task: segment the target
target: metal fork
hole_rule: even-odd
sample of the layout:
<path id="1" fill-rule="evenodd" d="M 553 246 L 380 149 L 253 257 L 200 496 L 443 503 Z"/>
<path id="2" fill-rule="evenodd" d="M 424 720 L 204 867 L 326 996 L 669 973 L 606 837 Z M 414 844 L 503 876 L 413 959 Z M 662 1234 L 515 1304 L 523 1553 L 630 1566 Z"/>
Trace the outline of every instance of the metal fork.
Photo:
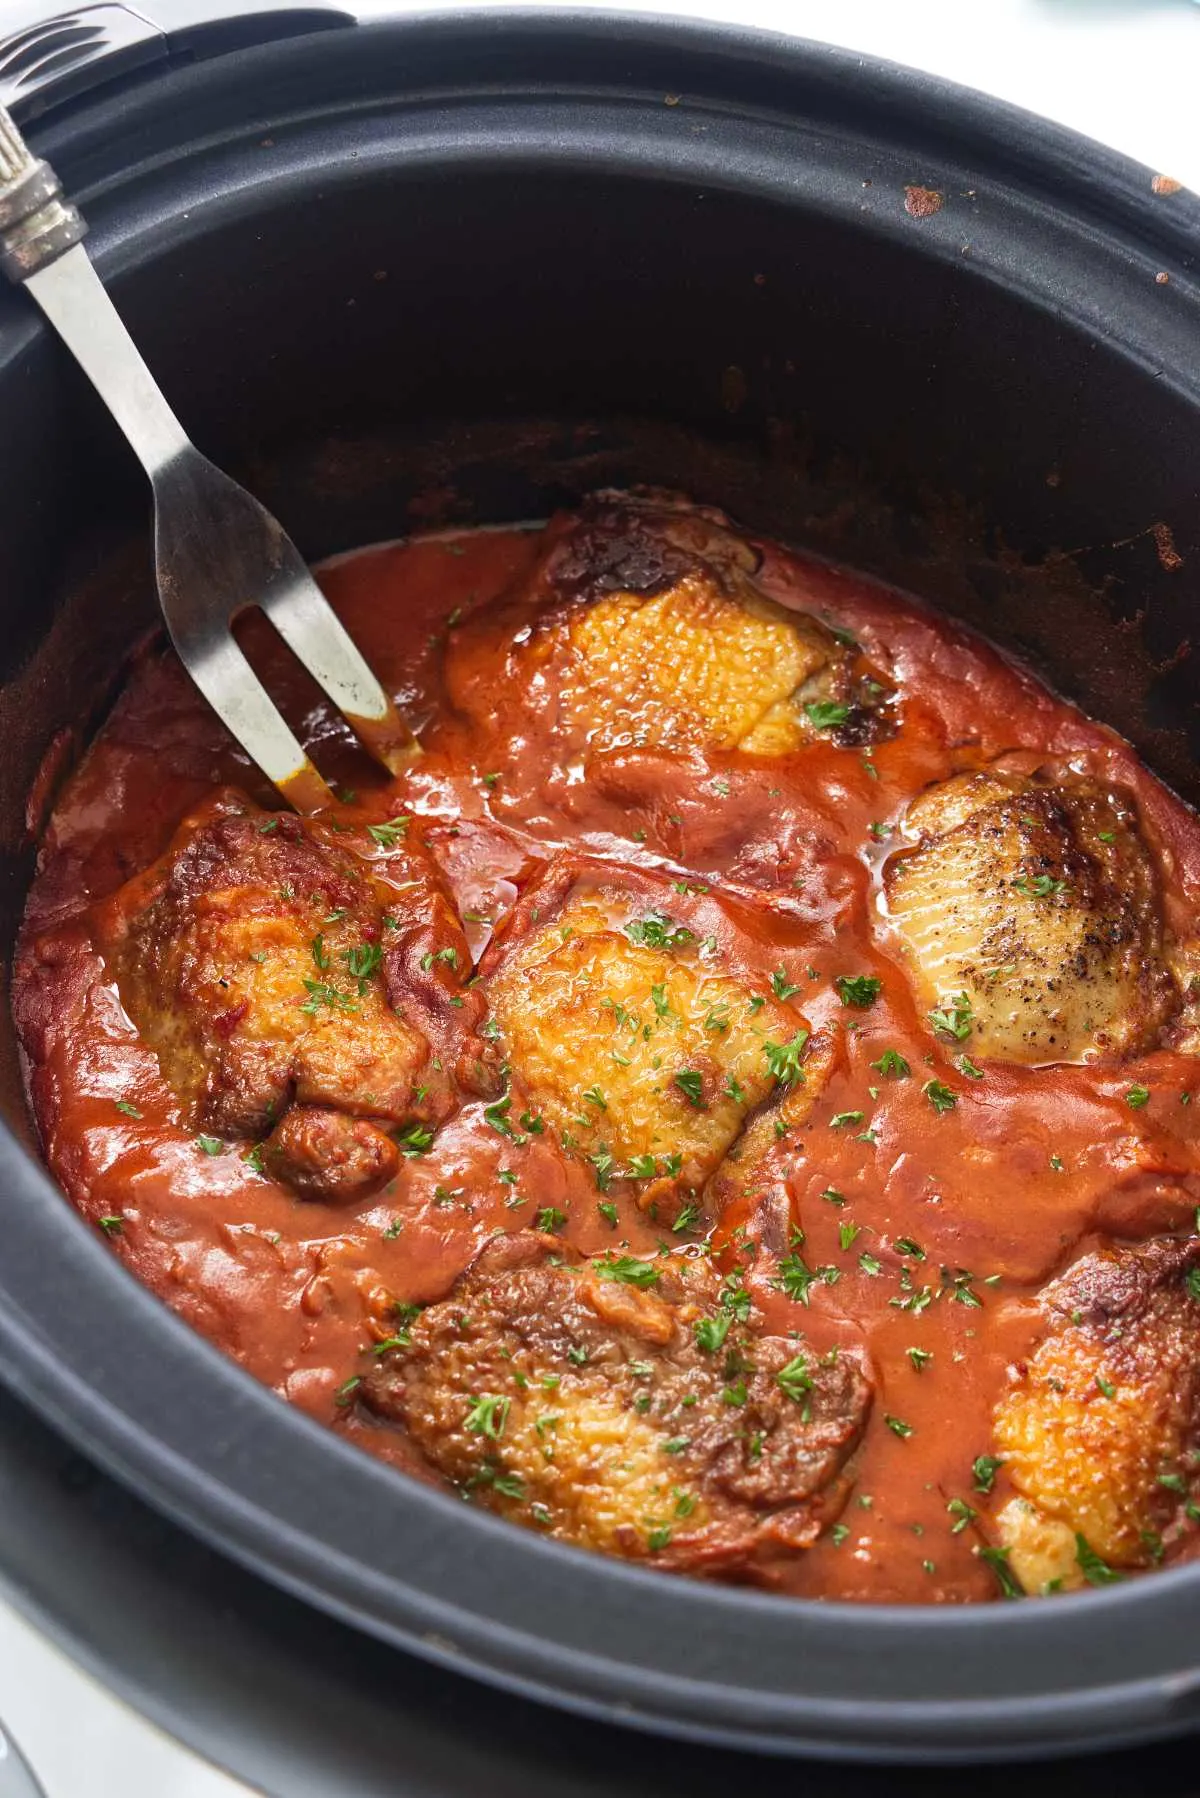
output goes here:
<path id="1" fill-rule="evenodd" d="M 7 110 L 0 106 L 0 266 L 12 281 L 26 286 L 108 406 L 149 476 L 154 496 L 156 578 L 161 607 L 172 642 L 192 679 L 244 750 L 297 810 L 308 812 L 333 802 L 330 789 L 275 706 L 233 637 L 231 624 L 242 612 L 258 606 L 350 724 L 363 745 L 393 773 L 418 752 L 414 739 L 277 520 L 192 445 L 148 370 L 82 246 L 86 225 L 47 163 L 33 157 Z"/>

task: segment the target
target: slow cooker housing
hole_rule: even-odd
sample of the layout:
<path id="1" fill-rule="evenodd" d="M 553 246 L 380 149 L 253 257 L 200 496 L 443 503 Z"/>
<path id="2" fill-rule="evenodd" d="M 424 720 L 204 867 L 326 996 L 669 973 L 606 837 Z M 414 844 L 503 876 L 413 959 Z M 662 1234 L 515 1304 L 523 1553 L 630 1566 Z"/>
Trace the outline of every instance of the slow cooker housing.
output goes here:
<path id="1" fill-rule="evenodd" d="M 1200 202 L 1078 138 L 924 77 L 821 48 L 739 31 L 542 9 L 346 25 L 250 47 L 202 40 L 47 107 L 28 130 L 92 222 L 91 252 L 169 397 L 199 444 L 256 488 L 312 558 L 433 524 L 535 517 L 597 485 L 645 480 L 682 488 L 760 529 L 897 581 L 985 630 L 1130 738 L 1168 782 L 1195 798 L 1200 678 L 1187 649 L 1196 596 Z M 604 1718 L 736 1745 L 868 1757 L 1011 1757 L 1145 1738 L 1191 1727 L 1200 1695 L 1193 1626 L 1200 1568 L 1184 1568 L 1083 1597 L 946 1612 L 806 1603 L 665 1578 L 546 1543 L 394 1476 L 257 1387 L 137 1286 L 57 1193 L 36 1158 L 7 1024 L 0 1176 L 0 1374 L 137 1493 L 257 1573 L 359 1629 L 490 1681 Z M 22 294 L 0 294 L 0 924 L 11 946 L 52 777 L 27 799 L 48 750 L 69 766 L 154 614 L 146 492 L 107 418 Z"/>

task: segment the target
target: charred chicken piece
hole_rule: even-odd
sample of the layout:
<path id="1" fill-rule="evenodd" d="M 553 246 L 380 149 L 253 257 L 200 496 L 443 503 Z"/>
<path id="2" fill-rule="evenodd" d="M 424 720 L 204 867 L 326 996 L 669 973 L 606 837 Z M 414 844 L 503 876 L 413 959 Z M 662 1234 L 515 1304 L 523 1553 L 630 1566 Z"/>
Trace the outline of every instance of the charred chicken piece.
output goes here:
<path id="1" fill-rule="evenodd" d="M 1085 1255 L 1045 1290 L 1038 1302 L 1050 1330 L 996 1409 L 995 1447 L 1018 1494 L 999 1510 L 990 1528 L 1021 1585 L 1031 1593 L 1074 1588 L 1106 1577 L 1105 1571 L 1151 1566 L 1179 1529 L 1195 1475 L 1200 1426 L 1200 1244 L 1160 1239 L 1141 1248 L 1112 1248 Z"/>
<path id="2" fill-rule="evenodd" d="M 402 1157 L 395 1139 L 369 1120 L 327 1107 L 297 1104 L 286 1112 L 262 1145 L 263 1168 L 302 1196 L 337 1203 L 352 1203 L 367 1198 L 396 1175 Z"/>
<path id="3" fill-rule="evenodd" d="M 623 748 L 735 750 L 773 757 L 797 749 L 819 730 L 846 746 L 876 741 L 894 730 L 882 685 L 870 677 L 859 656 L 818 619 L 776 604 L 754 582 L 761 556 L 717 513 L 665 495 L 600 494 L 574 519 L 566 520 L 537 577 L 535 591 L 518 601 L 533 612 L 529 626 L 503 635 L 503 663 L 488 699 L 497 711 L 552 693 L 557 727 L 567 740 L 595 752 Z M 490 630 L 493 622 L 482 615 L 478 628 Z"/>
<path id="4" fill-rule="evenodd" d="M 532 1107 L 572 1150 L 590 1158 L 603 1177 L 627 1175 L 646 1181 L 647 1202 L 674 1185 L 698 1189 L 736 1138 L 749 1114 L 775 1094 L 801 1088 L 810 1098 L 823 1082 L 806 1085 L 810 1034 L 802 1015 L 732 972 L 718 929 L 705 936 L 706 926 L 723 922 L 718 901 L 706 899 L 703 918 L 683 908 L 670 883 L 635 870 L 563 858 L 529 891 L 495 955 L 484 963 L 499 1043 Z"/>
<path id="5" fill-rule="evenodd" d="M 931 789 L 910 807 L 906 822 L 917 843 L 892 859 L 884 876 L 890 920 L 911 960 L 922 1005 L 970 1025 L 970 1053 L 1037 1064 L 1133 1052 L 1153 1039 L 1175 1000 L 1165 963 L 1157 871 L 1141 836 L 1132 802 L 1085 779 L 1051 780 L 993 769 L 954 778 Z"/>
<path id="6" fill-rule="evenodd" d="M 469 965 L 465 938 L 422 848 L 395 825 L 382 830 L 385 851 L 368 830 L 338 834 L 311 820 L 260 811 L 238 795 L 227 794 L 185 822 L 164 857 L 96 910 L 96 932 L 130 1017 L 151 1047 L 192 1124 L 231 1136 L 264 1137 L 263 1165 L 307 1196 L 348 1199 L 365 1195 L 392 1175 L 397 1147 L 381 1127 L 440 1120 L 451 1108 L 456 1053 L 481 1007 L 477 999 L 456 1012 L 438 978 L 454 964 L 456 988 Z"/>
<path id="7" fill-rule="evenodd" d="M 438 1469 L 474 1501 L 568 1542 L 677 1571 L 744 1572 L 770 1551 L 807 1548 L 836 1515 L 846 1491 L 845 1467 L 864 1430 L 872 1391 L 859 1359 L 845 1351 L 819 1360 L 801 1338 L 757 1337 L 745 1320 L 750 1303 L 700 1259 L 612 1257 L 568 1264 L 557 1241 L 529 1233 L 492 1240 L 449 1298 L 426 1309 L 411 1327 L 410 1341 L 367 1375 L 358 1394 L 371 1409 L 404 1425 Z"/>

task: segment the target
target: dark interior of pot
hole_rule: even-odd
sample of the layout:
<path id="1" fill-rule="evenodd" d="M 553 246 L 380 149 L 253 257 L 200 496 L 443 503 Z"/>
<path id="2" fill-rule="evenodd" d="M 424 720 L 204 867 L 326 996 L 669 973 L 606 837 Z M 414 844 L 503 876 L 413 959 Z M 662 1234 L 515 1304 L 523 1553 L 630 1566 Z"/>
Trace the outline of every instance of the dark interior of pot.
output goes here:
<path id="1" fill-rule="evenodd" d="M 97 261 L 151 367 L 196 442 L 259 493 L 311 558 L 434 525 L 537 517 L 595 487 L 652 481 L 725 508 L 744 525 L 887 578 L 973 624 L 1133 741 L 1150 766 L 1188 799 L 1200 798 L 1198 676 L 1186 646 L 1200 591 L 1195 453 L 1200 395 L 1187 364 L 1198 308 L 1184 253 L 1196 203 L 1125 188 L 1082 202 L 1087 176 L 1003 144 L 961 143 L 914 104 L 884 113 L 819 70 L 788 88 L 767 59 L 692 60 L 644 44 L 635 63 L 600 33 L 547 69 L 531 29 L 526 44 L 482 41 L 456 64 L 455 90 L 439 88 L 436 41 L 400 58 L 367 30 L 338 59 L 302 42 L 260 58 L 194 68 L 45 122 L 37 141 L 91 215 Z M 0 731 L 0 932 L 6 960 L 32 865 L 31 835 L 119 678 L 123 657 L 155 620 L 146 486 L 99 404 L 17 293 L 0 295 Z M 7 1022 L 5 1118 L 30 1139 Z M 28 796 L 51 745 L 58 744 L 31 808 Z"/>

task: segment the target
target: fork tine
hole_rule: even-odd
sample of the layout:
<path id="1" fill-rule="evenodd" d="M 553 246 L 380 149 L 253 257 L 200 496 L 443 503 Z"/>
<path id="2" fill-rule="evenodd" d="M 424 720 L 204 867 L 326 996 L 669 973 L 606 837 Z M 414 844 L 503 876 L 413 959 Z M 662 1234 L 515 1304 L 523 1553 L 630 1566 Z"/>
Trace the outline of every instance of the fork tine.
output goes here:
<path id="1" fill-rule="evenodd" d="M 172 640 L 192 679 L 240 745 L 298 812 L 310 813 L 334 803 L 334 795 L 271 700 L 240 648 L 229 633 L 192 638 L 187 631 L 178 632 L 168 624 Z"/>
<path id="2" fill-rule="evenodd" d="M 261 597 L 261 606 L 289 647 L 352 726 L 365 748 L 395 774 L 419 752 L 418 746 L 378 680 L 311 575 L 303 568 L 290 572 L 290 579 L 272 584 Z"/>

